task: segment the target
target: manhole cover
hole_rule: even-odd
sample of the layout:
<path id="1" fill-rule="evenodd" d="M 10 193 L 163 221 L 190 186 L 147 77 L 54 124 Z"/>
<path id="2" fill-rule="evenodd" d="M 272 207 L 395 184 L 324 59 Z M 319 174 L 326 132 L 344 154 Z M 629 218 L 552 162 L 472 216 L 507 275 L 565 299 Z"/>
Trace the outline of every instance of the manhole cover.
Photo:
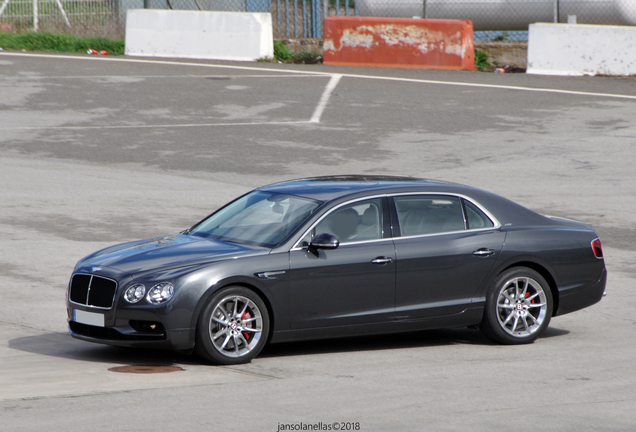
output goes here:
<path id="1" fill-rule="evenodd" d="M 183 371 L 183 369 L 179 367 L 173 366 L 162 366 L 140 365 L 135 366 L 123 366 L 110 368 L 107 370 L 114 372 L 124 373 L 147 374 L 168 373 L 172 372 Z"/>

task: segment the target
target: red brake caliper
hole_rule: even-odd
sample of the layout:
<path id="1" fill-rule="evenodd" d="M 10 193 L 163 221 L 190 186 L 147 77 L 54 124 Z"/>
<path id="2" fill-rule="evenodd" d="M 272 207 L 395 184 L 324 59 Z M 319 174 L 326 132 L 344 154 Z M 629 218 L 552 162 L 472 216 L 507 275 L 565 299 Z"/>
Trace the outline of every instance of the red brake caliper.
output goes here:
<path id="1" fill-rule="evenodd" d="M 252 336 L 251 332 L 248 332 L 244 331 L 242 333 L 246 340 L 249 341 Z M 241 319 L 244 320 L 251 318 L 251 315 L 247 311 L 242 315 Z M 249 325 L 249 329 L 253 327 L 251 322 L 247 325 Z"/>

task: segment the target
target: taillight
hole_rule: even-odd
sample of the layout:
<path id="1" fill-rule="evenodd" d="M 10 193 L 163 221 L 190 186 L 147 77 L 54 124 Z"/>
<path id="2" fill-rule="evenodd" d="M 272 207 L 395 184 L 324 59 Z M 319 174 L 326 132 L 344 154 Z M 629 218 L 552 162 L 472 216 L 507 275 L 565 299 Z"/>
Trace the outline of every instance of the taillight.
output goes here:
<path id="1" fill-rule="evenodd" d="M 603 253 L 601 241 L 599 237 L 591 242 L 591 246 L 594 254 L 596 258 L 601 259 L 603 258 Z"/>

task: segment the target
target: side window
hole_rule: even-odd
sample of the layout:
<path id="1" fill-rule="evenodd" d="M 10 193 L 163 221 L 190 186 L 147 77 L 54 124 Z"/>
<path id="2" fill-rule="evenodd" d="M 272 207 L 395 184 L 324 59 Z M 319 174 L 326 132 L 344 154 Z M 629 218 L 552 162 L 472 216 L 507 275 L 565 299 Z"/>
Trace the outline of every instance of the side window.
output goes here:
<path id="1" fill-rule="evenodd" d="M 382 229 L 383 225 L 381 199 L 374 199 L 358 202 L 338 208 L 325 217 L 303 240 L 301 244 L 306 245 L 317 235 L 324 233 L 329 233 L 335 235 L 339 240 L 341 244 L 379 239 L 383 238 L 383 233 Z"/>
<path id="2" fill-rule="evenodd" d="M 465 230 L 465 226 L 463 213 L 461 203 L 459 197 L 439 195 L 414 195 L 412 196 L 399 196 L 394 198 L 396 208 L 402 236 L 410 236 L 440 233 Z"/>
<path id="3" fill-rule="evenodd" d="M 474 229 L 489 228 L 495 226 L 491 219 L 486 216 L 480 209 L 473 204 L 468 201 L 464 200 L 464 203 L 466 211 L 466 217 L 468 225 L 468 229 Z"/>

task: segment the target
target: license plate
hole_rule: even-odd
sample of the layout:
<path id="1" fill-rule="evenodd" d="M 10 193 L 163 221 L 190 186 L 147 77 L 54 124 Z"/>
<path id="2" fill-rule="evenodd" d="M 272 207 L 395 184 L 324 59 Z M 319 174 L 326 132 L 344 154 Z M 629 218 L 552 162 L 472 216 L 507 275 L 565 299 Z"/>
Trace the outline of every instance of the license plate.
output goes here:
<path id="1" fill-rule="evenodd" d="M 105 318 L 103 314 L 96 313 L 73 309 L 73 320 L 76 322 L 88 325 L 103 327 L 105 326 Z"/>

